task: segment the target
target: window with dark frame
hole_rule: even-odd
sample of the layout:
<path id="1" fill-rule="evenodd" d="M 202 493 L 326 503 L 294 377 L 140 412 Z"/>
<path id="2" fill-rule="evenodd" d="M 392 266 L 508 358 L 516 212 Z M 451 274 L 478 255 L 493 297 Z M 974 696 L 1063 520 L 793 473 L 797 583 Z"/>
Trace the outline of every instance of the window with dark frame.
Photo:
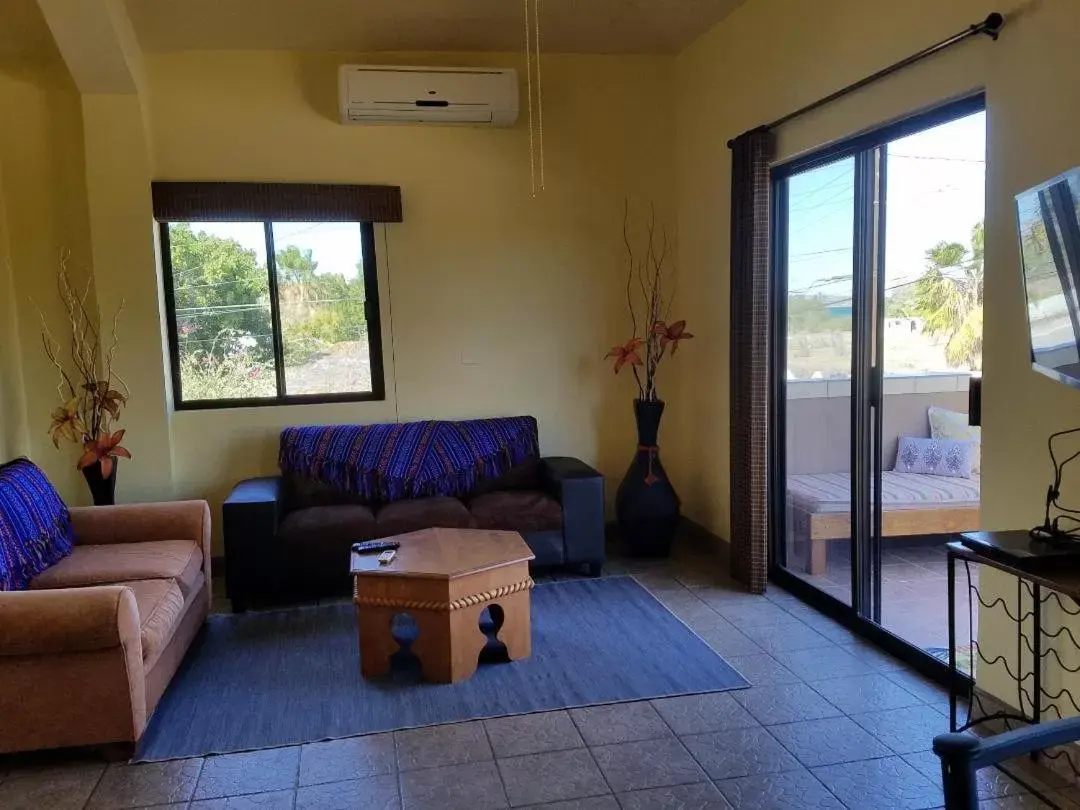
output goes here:
<path id="1" fill-rule="evenodd" d="M 385 399 L 373 221 L 400 221 L 400 195 L 395 187 L 220 183 L 154 183 L 154 214 L 159 223 L 174 403 L 177 410 Z"/>

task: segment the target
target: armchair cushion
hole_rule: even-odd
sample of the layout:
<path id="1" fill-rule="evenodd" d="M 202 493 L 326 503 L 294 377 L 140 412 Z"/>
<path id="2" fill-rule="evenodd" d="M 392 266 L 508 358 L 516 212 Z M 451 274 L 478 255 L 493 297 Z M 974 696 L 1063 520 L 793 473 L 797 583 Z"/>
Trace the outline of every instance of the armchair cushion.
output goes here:
<path id="1" fill-rule="evenodd" d="M 0 590 L 24 590 L 31 579 L 62 559 L 71 552 L 73 539 L 68 509 L 40 469 L 27 459 L 18 459 L 0 466 Z"/>
<path id="2" fill-rule="evenodd" d="M 203 554 L 201 547 L 189 540 L 159 540 L 145 542 L 102 545 L 77 545 L 68 557 L 31 580 L 29 587 L 35 590 L 78 587 L 148 579 L 175 580 L 183 594 L 191 593 L 202 570 Z"/>
<path id="3" fill-rule="evenodd" d="M 561 503 L 543 492 L 529 491 L 501 491 L 478 496 L 470 502 L 469 508 L 477 528 L 520 532 L 525 533 L 562 530 L 563 514 Z"/>

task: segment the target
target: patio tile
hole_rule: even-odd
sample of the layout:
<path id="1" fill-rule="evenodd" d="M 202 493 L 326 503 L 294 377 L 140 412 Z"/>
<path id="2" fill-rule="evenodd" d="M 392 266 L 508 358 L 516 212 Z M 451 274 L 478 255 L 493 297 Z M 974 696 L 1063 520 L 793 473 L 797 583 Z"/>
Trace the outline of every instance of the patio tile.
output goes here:
<path id="1" fill-rule="evenodd" d="M 292 789 L 272 792 L 220 798 L 196 801 L 188 805 L 168 805 L 169 808 L 177 808 L 186 807 L 190 810 L 293 810 L 296 795 Z M 336 805 L 326 805 L 322 807 L 305 807 L 305 810 L 330 810 Z M 335 807 L 344 807 L 342 804 Z"/>
<path id="2" fill-rule="evenodd" d="M 705 775 L 693 758 L 675 737 L 603 746 L 592 749 L 592 753 L 610 787 L 617 792 L 621 792 L 704 781 Z"/>
<path id="3" fill-rule="evenodd" d="M 478 762 L 402 772 L 400 776 L 401 796 L 404 810 L 501 810 L 509 805 L 495 762 L 491 761 Z"/>
<path id="4" fill-rule="evenodd" d="M 845 645 L 844 649 L 869 667 L 875 672 L 885 673 L 905 670 L 909 668 L 902 661 L 864 640 L 860 640 L 852 644 Z"/>
<path id="5" fill-rule="evenodd" d="M 620 810 L 619 804 L 615 797 L 611 794 L 603 796 L 577 799 L 561 802 L 547 803 L 533 806 L 528 810 Z"/>
<path id="6" fill-rule="evenodd" d="M 596 706 L 570 710 L 570 715 L 587 745 L 594 746 L 651 739 L 668 736 L 673 733 L 654 708 L 646 701 Z"/>
<path id="7" fill-rule="evenodd" d="M 907 668 L 883 673 L 885 677 L 897 684 L 907 691 L 919 698 L 924 703 L 948 709 L 948 692 L 944 687 Z M 966 702 L 963 698 L 958 698 L 958 704 Z"/>
<path id="8" fill-rule="evenodd" d="M 15 772 L 0 782 L 0 810 L 37 810 L 42 807 L 51 810 L 79 810 L 83 808 L 103 773 L 105 765 L 80 765 L 68 767 L 53 767 Z"/>
<path id="9" fill-rule="evenodd" d="M 705 783 L 656 788 L 620 794 L 618 800 L 623 810 L 732 810 L 732 806 L 715 786 Z"/>
<path id="10" fill-rule="evenodd" d="M 87 805 L 88 810 L 148 807 L 188 801 L 193 795 L 203 762 L 202 758 L 133 765 L 123 764 L 110 766 L 103 775 Z"/>
<path id="11" fill-rule="evenodd" d="M 710 647 L 724 658 L 760 653 L 764 650 L 748 637 L 733 627 L 721 617 L 716 616 L 720 623 L 713 623 L 703 626 L 693 623 L 689 624 L 695 633 L 705 641 Z"/>
<path id="12" fill-rule="evenodd" d="M 932 782 L 899 757 L 893 757 L 832 765 L 816 768 L 811 771 L 846 807 L 862 810 L 928 810 L 944 805 L 940 786 Z"/>
<path id="13" fill-rule="evenodd" d="M 804 765 L 809 767 L 890 756 L 893 751 L 846 717 L 836 717 L 772 726 L 768 728 L 769 733 L 774 737 Z"/>
<path id="14" fill-rule="evenodd" d="M 861 660 L 847 648 L 830 644 L 830 646 L 799 650 L 781 650 L 773 653 L 774 657 L 787 668 L 798 674 L 806 681 L 820 680 L 868 674 L 874 671 L 869 664 Z"/>
<path id="15" fill-rule="evenodd" d="M 339 781 L 352 780 L 391 773 L 396 770 L 395 747 L 393 733 L 386 733 L 303 745 L 301 750 L 299 784 L 302 786 Z"/>
<path id="16" fill-rule="evenodd" d="M 726 659 L 730 665 L 743 675 L 752 686 L 761 686 L 802 682 L 801 678 L 787 669 L 770 655 L 762 653 L 751 655 L 728 657 Z"/>
<path id="17" fill-rule="evenodd" d="M 815 681 L 809 685 L 845 714 L 852 714 L 900 708 L 921 704 L 921 700 L 882 674 L 866 675 Z"/>
<path id="18" fill-rule="evenodd" d="M 497 765 L 512 807 L 595 796 L 610 792 L 606 782 L 588 750 L 584 749 L 565 750 L 497 760 Z"/>
<path id="19" fill-rule="evenodd" d="M 423 768 L 430 768 L 488 760 L 494 758 L 482 721 L 460 723 L 394 732 L 398 769 L 402 771 Z"/>
<path id="20" fill-rule="evenodd" d="M 834 796 L 806 769 L 729 779 L 717 782 L 717 787 L 736 810 L 846 810 L 838 799 Z"/>
<path id="21" fill-rule="evenodd" d="M 583 747 L 585 744 L 568 712 L 556 711 L 483 720 L 495 757 L 499 758 Z"/>
<path id="22" fill-rule="evenodd" d="M 759 597 L 755 602 L 741 602 L 723 601 L 715 603 L 714 607 L 717 612 L 744 632 L 754 628 L 788 624 L 799 621 L 795 617 L 780 606 Z"/>
<path id="23" fill-rule="evenodd" d="M 206 757 L 194 794 L 195 799 L 211 798 L 268 792 L 294 788 L 298 775 L 300 747 L 291 747 Z"/>
<path id="24" fill-rule="evenodd" d="M 763 728 L 750 729 L 739 729 L 701 735 L 694 735 L 683 738 L 683 742 L 711 779 L 723 779 L 795 770 L 800 767 L 796 758 Z"/>
<path id="25" fill-rule="evenodd" d="M 652 701 L 652 705 L 674 733 L 680 736 L 736 728 L 754 727 L 758 725 L 756 720 L 726 692 L 700 694 L 662 699 Z"/>
<path id="26" fill-rule="evenodd" d="M 948 719 L 931 707 L 924 705 L 907 708 L 853 715 L 852 719 L 859 725 L 898 754 L 907 754 L 931 749 L 934 736 L 948 731 Z"/>
<path id="27" fill-rule="evenodd" d="M 731 692 L 734 699 L 741 705 L 757 720 L 764 725 L 769 725 L 838 716 L 843 713 L 804 683 L 756 687 Z"/>
<path id="28" fill-rule="evenodd" d="M 745 634 L 763 650 L 777 657 L 780 652 L 788 652 L 807 649 L 833 646 L 829 640 L 808 625 L 792 617 L 790 622 L 775 625 L 746 628 Z"/>
<path id="29" fill-rule="evenodd" d="M 1026 788 L 1006 774 L 994 767 L 986 767 L 976 773 L 979 799 L 1000 798 L 1029 792 Z M 930 750 L 902 756 L 904 761 L 913 766 L 933 782 L 941 782 L 941 759 Z"/>

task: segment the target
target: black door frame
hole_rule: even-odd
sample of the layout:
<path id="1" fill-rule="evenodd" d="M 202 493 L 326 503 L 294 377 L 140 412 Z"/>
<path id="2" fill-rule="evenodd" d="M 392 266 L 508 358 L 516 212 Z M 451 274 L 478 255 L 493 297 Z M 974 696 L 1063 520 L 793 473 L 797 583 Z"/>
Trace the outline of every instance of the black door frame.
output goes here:
<path id="1" fill-rule="evenodd" d="M 979 92 L 937 106 L 772 167 L 771 176 L 772 189 L 770 323 L 771 359 L 769 447 L 769 580 L 931 678 L 945 685 L 948 681 L 948 665 L 881 626 L 881 530 L 882 406 L 883 372 L 879 359 L 883 357 L 884 284 L 881 278 L 885 255 L 886 145 L 891 141 L 986 110 L 985 93 Z M 847 605 L 786 569 L 786 399 L 788 207 L 788 180 L 795 175 L 849 158 L 855 158 L 855 177 L 852 348 L 852 497 L 852 605 Z M 971 679 L 963 679 L 969 689 Z"/>

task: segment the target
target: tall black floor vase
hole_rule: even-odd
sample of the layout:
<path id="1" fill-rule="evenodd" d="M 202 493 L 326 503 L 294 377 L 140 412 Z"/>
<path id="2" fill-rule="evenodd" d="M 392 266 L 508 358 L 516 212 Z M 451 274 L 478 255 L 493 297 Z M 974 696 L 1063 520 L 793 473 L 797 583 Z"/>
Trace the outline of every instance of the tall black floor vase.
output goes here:
<path id="1" fill-rule="evenodd" d="M 669 555 L 680 516 L 680 501 L 660 461 L 657 441 L 659 426 L 665 403 L 661 401 L 648 401 L 638 399 L 634 403 L 638 435 L 638 446 L 636 455 L 618 489 L 616 499 L 616 513 L 619 532 L 626 553 L 634 556 L 661 557 Z"/>
<path id="2" fill-rule="evenodd" d="M 83 468 L 82 472 L 90 490 L 94 506 L 115 505 L 115 491 L 117 471 L 119 463 L 114 457 L 109 477 L 103 476 L 100 461 Z"/>

